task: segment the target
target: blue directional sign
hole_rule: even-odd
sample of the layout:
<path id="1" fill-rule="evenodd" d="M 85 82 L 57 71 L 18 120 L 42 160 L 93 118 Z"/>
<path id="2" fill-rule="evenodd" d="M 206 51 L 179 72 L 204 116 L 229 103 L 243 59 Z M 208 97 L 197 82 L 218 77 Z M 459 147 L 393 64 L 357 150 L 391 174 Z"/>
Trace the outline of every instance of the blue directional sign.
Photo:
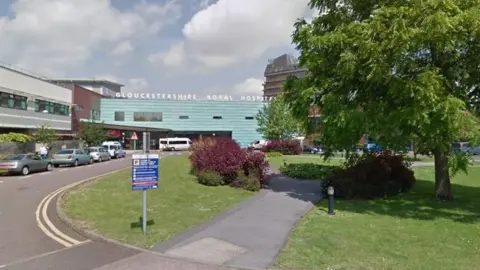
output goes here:
<path id="1" fill-rule="evenodd" d="M 132 190 L 145 190 L 154 189 L 158 188 L 159 174 L 159 154 L 134 154 L 132 157 Z"/>

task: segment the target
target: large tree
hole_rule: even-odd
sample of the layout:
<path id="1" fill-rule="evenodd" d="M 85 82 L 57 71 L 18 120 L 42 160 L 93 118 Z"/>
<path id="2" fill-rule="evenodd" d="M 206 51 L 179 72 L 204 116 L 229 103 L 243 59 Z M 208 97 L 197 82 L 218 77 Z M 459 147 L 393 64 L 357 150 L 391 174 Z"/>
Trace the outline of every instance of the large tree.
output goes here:
<path id="1" fill-rule="evenodd" d="M 264 106 L 258 113 L 255 118 L 256 118 L 259 128 L 256 130 L 263 135 L 265 139 L 272 140 L 286 139 L 294 137 L 299 135 L 302 131 L 300 122 L 295 119 L 284 101 L 282 97 L 277 97 L 272 101 Z"/>
<path id="2" fill-rule="evenodd" d="M 351 149 L 363 134 L 368 134 L 385 147 L 400 149 L 408 145 L 413 138 L 435 155 L 435 196 L 440 199 L 452 198 L 450 176 L 460 169 L 467 170 L 468 160 L 452 153 L 450 147 L 452 141 L 462 138 L 471 140 L 477 137 L 480 94 L 480 0 L 311 0 L 310 7 L 319 10 L 319 15 L 310 22 L 303 20 L 296 22 L 293 41 L 300 53 L 300 64 L 310 71 L 304 79 L 291 78 L 285 86 L 284 93 L 285 99 L 298 119 L 307 119 L 305 107 L 314 104 L 321 108 L 323 142 L 333 149 Z"/>

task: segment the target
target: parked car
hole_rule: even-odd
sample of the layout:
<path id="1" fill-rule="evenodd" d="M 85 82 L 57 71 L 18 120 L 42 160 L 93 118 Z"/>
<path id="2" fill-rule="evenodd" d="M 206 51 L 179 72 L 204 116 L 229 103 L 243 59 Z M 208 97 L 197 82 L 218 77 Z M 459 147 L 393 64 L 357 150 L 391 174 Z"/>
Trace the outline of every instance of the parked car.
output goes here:
<path id="1" fill-rule="evenodd" d="M 471 154 L 472 155 L 480 155 L 480 146 L 470 146 L 468 142 L 455 142 L 457 143 L 452 143 L 452 150 L 455 152 L 460 151 Z"/>
<path id="2" fill-rule="evenodd" d="M 265 140 L 257 140 L 255 141 L 254 141 L 248 145 L 248 149 L 249 148 L 256 150 L 260 150 L 264 148 L 263 147 L 269 142 Z"/>
<path id="3" fill-rule="evenodd" d="M 102 145 L 108 152 L 109 153 L 111 158 L 119 158 L 126 157 L 126 152 L 125 152 L 120 144 L 116 142 L 104 142 Z"/>
<path id="4" fill-rule="evenodd" d="M 106 148 L 102 147 L 89 147 L 87 150 L 87 151 L 94 161 L 100 162 L 107 161 L 111 159 L 111 157 Z"/>
<path id="5" fill-rule="evenodd" d="M 53 164 L 55 167 L 59 167 L 60 165 L 79 166 L 77 165 L 87 164 L 91 164 L 93 163 L 93 159 L 90 155 L 89 153 L 82 149 L 65 149 L 57 152 L 53 155 Z"/>
<path id="6" fill-rule="evenodd" d="M 4 158 L 0 160 L 0 173 L 11 174 L 18 174 L 27 175 L 31 172 L 45 171 L 49 171 L 53 169 L 53 162 L 49 159 L 42 159 L 39 155 L 33 154 L 16 154 L 14 155 L 9 155 Z"/>
<path id="7" fill-rule="evenodd" d="M 318 153 L 321 151 L 317 148 L 312 146 L 304 146 L 303 148 L 303 152 L 305 153 L 309 153 L 314 154 Z"/>

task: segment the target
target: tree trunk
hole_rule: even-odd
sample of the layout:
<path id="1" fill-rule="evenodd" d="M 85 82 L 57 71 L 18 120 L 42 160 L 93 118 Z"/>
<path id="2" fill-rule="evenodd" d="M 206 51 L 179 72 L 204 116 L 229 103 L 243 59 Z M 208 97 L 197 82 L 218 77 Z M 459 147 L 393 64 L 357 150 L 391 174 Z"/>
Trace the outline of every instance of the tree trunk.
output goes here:
<path id="1" fill-rule="evenodd" d="M 435 175 L 435 195 L 437 199 L 442 200 L 449 200 L 453 198 L 451 190 L 451 185 L 449 172 L 448 165 L 448 160 L 446 152 L 440 149 L 436 149 L 432 152 L 434 153 Z"/>

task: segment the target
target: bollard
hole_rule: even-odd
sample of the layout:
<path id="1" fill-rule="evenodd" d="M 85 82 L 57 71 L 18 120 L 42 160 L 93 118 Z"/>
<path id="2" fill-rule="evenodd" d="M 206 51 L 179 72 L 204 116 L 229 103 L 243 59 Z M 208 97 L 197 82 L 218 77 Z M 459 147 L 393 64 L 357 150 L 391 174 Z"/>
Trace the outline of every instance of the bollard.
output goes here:
<path id="1" fill-rule="evenodd" d="M 330 185 L 327 189 L 328 199 L 328 215 L 335 215 L 334 208 L 334 188 L 331 186 Z"/>

